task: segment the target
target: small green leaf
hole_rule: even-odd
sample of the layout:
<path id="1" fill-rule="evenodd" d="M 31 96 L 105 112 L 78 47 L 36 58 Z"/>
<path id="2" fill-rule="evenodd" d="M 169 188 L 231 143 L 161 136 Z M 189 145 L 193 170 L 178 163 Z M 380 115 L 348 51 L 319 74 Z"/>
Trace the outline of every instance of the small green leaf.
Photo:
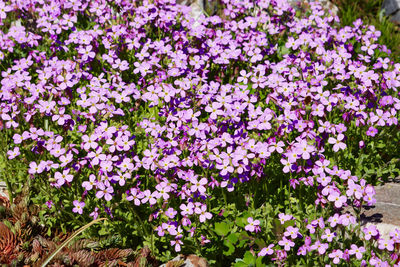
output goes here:
<path id="1" fill-rule="evenodd" d="M 227 240 L 225 240 L 224 243 L 225 246 L 228 247 L 228 250 L 223 252 L 224 255 L 228 256 L 232 255 L 235 251 L 235 246 L 231 245 L 233 244 Z"/>
<path id="2" fill-rule="evenodd" d="M 215 223 L 215 231 L 218 235 L 222 236 L 226 236 L 229 232 L 230 228 L 228 224 L 224 222 L 220 222 L 222 223 Z"/>
<path id="3" fill-rule="evenodd" d="M 237 243 L 238 239 L 239 239 L 238 237 L 238 233 L 232 233 L 226 238 L 233 244 Z"/>
<path id="4" fill-rule="evenodd" d="M 248 267 L 248 264 L 247 264 L 241 260 L 240 260 L 236 262 L 234 266 L 237 267 Z"/>
<path id="5" fill-rule="evenodd" d="M 244 256 L 243 261 L 249 265 L 254 264 L 255 264 L 256 260 L 256 257 L 252 254 L 250 253 L 252 252 L 247 251 Z"/>
<path id="6" fill-rule="evenodd" d="M 109 233 L 103 226 L 98 232 L 99 235 L 102 236 L 109 234 Z"/>

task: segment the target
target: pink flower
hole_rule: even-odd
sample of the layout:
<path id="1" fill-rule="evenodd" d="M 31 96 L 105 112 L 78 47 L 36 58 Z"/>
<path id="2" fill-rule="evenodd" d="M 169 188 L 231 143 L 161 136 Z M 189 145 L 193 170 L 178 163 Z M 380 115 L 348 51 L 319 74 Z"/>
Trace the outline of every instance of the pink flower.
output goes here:
<path id="1" fill-rule="evenodd" d="M 283 213 L 281 213 L 277 216 L 279 217 L 279 222 L 280 220 L 281 224 L 283 224 L 287 221 L 291 220 L 292 218 L 292 216 L 291 215 L 287 215 Z"/>
<path id="2" fill-rule="evenodd" d="M 13 150 L 9 150 L 7 153 L 8 157 L 8 159 L 11 159 L 9 160 L 13 159 L 19 155 L 20 155 L 20 151 L 19 147 L 15 147 Z"/>
<path id="3" fill-rule="evenodd" d="M 5 5 L 5 4 L 2 0 L 0 3 L 0 18 L 1 20 L 5 20 L 7 16 L 6 12 L 9 12 L 13 10 L 14 9 L 10 6 Z"/>
<path id="4" fill-rule="evenodd" d="M 400 231 L 397 227 L 395 230 L 390 232 L 390 236 L 395 243 L 400 243 Z"/>
<path id="5" fill-rule="evenodd" d="M 323 239 L 327 239 L 328 242 L 332 242 L 333 238 L 337 235 L 336 234 L 334 231 L 332 234 L 330 229 L 326 229 L 324 234 L 320 237 Z"/>
<path id="6" fill-rule="evenodd" d="M 71 183 L 73 179 L 73 175 L 69 174 L 70 170 L 71 169 L 65 169 L 67 170 L 63 170 L 63 173 L 57 172 L 55 173 L 55 177 L 54 177 L 56 180 L 58 185 L 61 186 L 65 184 L 65 182 Z"/>
<path id="7" fill-rule="evenodd" d="M 289 226 L 284 233 L 284 236 L 289 237 L 289 236 L 293 239 L 297 238 L 297 237 L 299 233 L 299 229 L 295 227 L 291 226 Z"/>
<path id="8" fill-rule="evenodd" d="M 364 247 L 363 246 L 359 247 L 358 247 L 354 244 L 352 244 L 351 247 L 350 251 L 349 249 L 349 254 L 352 255 L 356 255 L 356 258 L 359 260 L 363 259 L 362 258 L 362 254 L 366 251 Z"/>
<path id="9" fill-rule="evenodd" d="M 82 136 L 83 143 L 83 147 L 85 150 L 89 150 L 90 148 L 95 149 L 96 149 L 98 145 L 95 141 L 96 141 L 97 137 L 93 135 L 89 137 L 88 135 L 83 135 L 85 136 Z"/>
<path id="10" fill-rule="evenodd" d="M 104 183 L 100 182 L 97 185 L 97 189 L 99 189 L 100 190 L 96 192 L 96 197 L 100 199 L 100 198 L 105 197 L 103 198 L 107 201 L 110 201 L 112 199 L 112 195 L 111 195 L 114 191 L 113 187 L 110 186 L 108 187 L 105 186 Z"/>
<path id="11" fill-rule="evenodd" d="M 353 196 L 353 194 L 356 199 L 361 199 L 363 195 L 363 193 L 361 189 L 361 186 L 357 184 L 352 180 L 349 180 L 348 183 L 348 190 L 346 191 L 346 195 L 349 197 Z"/>
<path id="12" fill-rule="evenodd" d="M 149 202 L 150 205 L 154 205 L 157 201 L 154 194 L 155 193 L 159 194 L 157 193 L 159 192 L 155 191 L 154 190 L 153 195 L 150 190 L 146 190 L 143 192 L 144 196 L 142 200 L 141 200 L 143 204 Z"/>
<path id="13" fill-rule="evenodd" d="M 144 196 L 145 195 L 136 188 L 131 188 L 130 191 L 130 195 L 129 195 L 126 197 L 128 201 L 134 201 L 134 203 L 136 206 L 140 206 L 141 204 L 141 200 Z"/>
<path id="14" fill-rule="evenodd" d="M 261 256 L 269 255 L 271 255 L 275 252 L 274 251 L 272 248 L 274 247 L 274 244 L 270 244 L 268 247 L 264 247 L 258 254 L 259 258 Z"/>
<path id="15" fill-rule="evenodd" d="M 85 190 L 89 190 L 88 191 L 92 189 L 94 185 L 95 186 L 97 182 L 95 175 L 91 174 L 90 176 L 89 174 L 89 181 L 85 181 L 82 183 L 82 187 L 86 188 L 85 189 Z"/>
<path id="16" fill-rule="evenodd" d="M 24 135 L 14 134 L 13 138 L 14 140 L 14 144 L 18 144 L 22 143 L 23 140 L 25 140 L 23 136 Z"/>
<path id="17" fill-rule="evenodd" d="M 365 227 L 363 230 L 364 234 L 365 234 L 364 238 L 367 240 L 370 240 L 371 238 L 372 237 L 376 237 L 374 236 L 378 235 L 378 231 L 375 225 L 370 225 L 369 227 Z"/>
<path id="18" fill-rule="evenodd" d="M 172 219 L 176 216 L 177 212 L 178 211 L 176 211 L 172 208 L 168 208 L 166 212 L 165 211 L 165 215 L 171 219 Z"/>
<path id="19" fill-rule="evenodd" d="M 122 71 L 129 69 L 129 64 L 126 60 L 122 60 L 118 58 L 115 62 L 116 63 L 112 64 L 112 68 L 121 70 Z"/>
<path id="20" fill-rule="evenodd" d="M 327 243 L 322 243 L 318 240 L 309 248 L 312 250 L 318 250 L 318 253 L 321 255 L 325 253 L 329 246 Z"/>
<path id="21" fill-rule="evenodd" d="M 256 231 L 257 227 L 259 226 L 260 222 L 259 220 L 254 220 L 252 219 L 254 218 L 250 217 L 249 216 L 247 220 L 249 224 L 245 226 L 245 230 L 248 231 L 252 232 Z"/>
<path id="22" fill-rule="evenodd" d="M 182 210 L 181 213 L 182 216 L 189 214 L 188 215 L 194 214 L 193 213 L 194 206 L 192 202 L 189 202 L 187 205 L 183 204 L 180 205 L 180 209 Z"/>
<path id="23" fill-rule="evenodd" d="M 204 194 L 206 190 L 205 186 L 207 183 L 207 178 L 203 178 L 198 181 L 197 180 L 195 177 L 191 177 L 190 182 L 192 183 L 192 187 L 191 185 L 190 189 L 194 194 L 197 190 L 200 194 Z"/>
<path id="24" fill-rule="evenodd" d="M 334 202 L 335 207 L 338 208 L 342 207 L 343 204 L 346 203 L 347 199 L 346 196 L 339 195 L 341 194 L 336 191 L 334 191 L 328 196 L 328 200 L 332 202 Z"/>
<path id="25" fill-rule="evenodd" d="M 209 212 L 207 212 L 207 206 L 205 205 L 200 206 L 202 207 L 196 207 L 195 210 L 196 214 L 200 214 L 199 219 L 200 222 L 204 222 L 208 219 L 210 219 L 212 218 L 212 214 Z"/>
<path id="26" fill-rule="evenodd" d="M 387 249 L 389 251 L 393 251 L 394 249 L 394 244 L 393 240 L 389 239 L 390 240 L 380 239 L 378 241 L 378 248 L 382 250 Z"/>
<path id="27" fill-rule="evenodd" d="M 285 159 L 281 158 L 280 161 L 284 166 L 283 171 L 285 173 L 287 173 L 291 171 L 291 169 L 292 163 Z"/>
<path id="28" fill-rule="evenodd" d="M 176 226 L 171 223 L 163 223 L 162 226 L 165 230 L 167 230 L 170 235 L 176 235 L 178 234 Z"/>
<path id="29" fill-rule="evenodd" d="M 39 165 L 35 162 L 31 162 L 29 165 L 30 169 L 29 167 L 28 173 L 33 174 L 39 173 L 43 172 L 44 168 L 39 164 Z"/>
<path id="30" fill-rule="evenodd" d="M 96 206 L 95 209 L 92 213 L 91 212 L 89 216 L 93 217 L 94 221 L 95 220 L 98 218 L 99 212 L 98 214 L 98 209 Z"/>
<path id="31" fill-rule="evenodd" d="M 210 113 L 210 118 L 214 120 L 217 119 L 217 116 L 222 115 L 225 113 L 220 109 L 222 106 L 222 104 L 218 102 L 213 102 L 211 106 L 208 105 L 205 109 L 205 111 Z"/>
<path id="32" fill-rule="evenodd" d="M 284 247 L 284 250 L 288 251 L 292 248 L 290 247 L 294 247 L 295 243 L 291 240 L 286 238 L 287 237 L 283 237 L 278 243 L 279 245 Z"/>
<path id="33" fill-rule="evenodd" d="M 338 133 L 337 139 L 331 137 L 328 139 L 328 143 L 333 144 L 333 151 L 336 152 L 340 149 L 344 150 L 347 147 L 345 143 L 341 142 L 344 138 L 344 135 L 340 133 L 339 135 Z"/>
<path id="34" fill-rule="evenodd" d="M 177 240 L 171 240 L 170 242 L 171 246 L 175 246 L 175 251 L 177 252 L 181 251 L 181 245 L 184 243 L 179 239 L 175 239 Z"/>
<path id="35" fill-rule="evenodd" d="M 369 128 L 366 133 L 367 137 L 368 136 L 374 137 L 378 132 L 378 131 L 377 129 L 373 127 L 369 127 Z"/>
<path id="36" fill-rule="evenodd" d="M 73 202 L 74 208 L 71 210 L 75 213 L 82 214 L 83 212 L 83 208 L 85 205 L 85 203 L 83 202 L 79 202 L 78 200 L 74 200 Z"/>
<path id="37" fill-rule="evenodd" d="M 329 258 L 333 259 L 333 263 L 335 264 L 338 264 L 343 255 L 343 252 L 340 250 L 334 250 L 333 252 L 329 254 Z"/>

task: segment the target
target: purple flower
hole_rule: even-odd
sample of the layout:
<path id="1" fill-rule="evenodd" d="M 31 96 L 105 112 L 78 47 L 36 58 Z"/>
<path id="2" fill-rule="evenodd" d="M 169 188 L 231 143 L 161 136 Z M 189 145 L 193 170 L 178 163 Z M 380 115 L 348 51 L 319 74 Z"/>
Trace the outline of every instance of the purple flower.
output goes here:
<path id="1" fill-rule="evenodd" d="M 394 250 L 394 244 L 393 240 L 389 239 L 390 240 L 380 239 L 378 241 L 378 248 L 382 250 L 387 249 L 385 250 L 392 251 Z"/>
<path id="2" fill-rule="evenodd" d="M 107 201 L 110 201 L 112 198 L 112 194 L 114 191 L 113 187 L 111 186 L 105 186 L 105 184 L 101 182 L 98 182 L 97 185 L 97 189 L 100 190 L 96 192 L 96 197 L 99 198 L 99 199 L 105 197 L 103 198 Z"/>
<path id="3" fill-rule="evenodd" d="M 335 207 L 338 208 L 342 207 L 345 202 L 346 204 L 347 199 L 346 196 L 340 195 L 340 193 L 336 191 L 334 191 L 328 196 L 328 200 L 332 202 L 334 202 Z"/>
<path id="4" fill-rule="evenodd" d="M 363 231 L 365 235 L 364 237 L 366 240 L 370 240 L 372 238 L 370 237 L 374 237 L 377 236 L 379 232 L 378 231 L 375 225 L 371 225 L 369 226 L 364 228 Z"/>
<path id="5" fill-rule="evenodd" d="M 359 260 L 363 259 L 362 258 L 362 254 L 366 251 L 364 247 L 363 246 L 359 247 L 354 244 L 352 244 L 351 247 L 350 251 L 349 249 L 349 254 L 352 255 L 356 255 L 356 258 Z"/>
<path id="6" fill-rule="evenodd" d="M 56 180 L 58 185 L 61 186 L 65 184 L 65 182 L 71 183 L 73 179 L 73 175 L 69 174 L 70 170 L 71 169 L 67 169 L 62 171 L 64 172 L 61 174 L 60 172 L 56 172 L 54 177 Z"/>
<path id="7" fill-rule="evenodd" d="M 321 243 L 318 239 L 311 247 L 310 245 L 310 249 L 313 250 L 318 250 L 318 252 L 321 256 L 322 255 L 325 253 L 329 246 L 328 243 Z"/>
<path id="8" fill-rule="evenodd" d="M 8 157 L 8 159 L 11 159 L 9 160 L 13 159 L 19 155 L 20 155 L 20 151 L 19 147 L 15 147 L 13 150 L 9 150 L 7 153 Z"/>
<path id="9" fill-rule="evenodd" d="M 83 202 L 79 202 L 78 200 L 74 200 L 73 202 L 74 208 L 71 210 L 75 213 L 82 214 L 83 212 L 83 208 L 85 205 L 85 203 Z"/>
<path id="10" fill-rule="evenodd" d="M 378 131 L 377 129 L 373 127 L 369 127 L 369 128 L 366 133 L 367 137 L 368 136 L 374 137 L 378 132 Z"/>
<path id="11" fill-rule="evenodd" d="M 343 255 L 343 252 L 340 250 L 335 250 L 329 254 L 329 258 L 333 259 L 333 263 L 336 264 L 338 264 Z"/>
<path id="12" fill-rule="evenodd" d="M 283 246 L 285 251 L 288 251 L 292 248 L 290 247 L 294 247 L 295 243 L 291 240 L 286 238 L 287 237 L 284 237 L 277 243 L 281 246 Z"/>
<path id="13" fill-rule="evenodd" d="M 289 225 L 284 233 L 285 238 L 286 237 L 290 237 L 289 236 L 293 239 L 297 238 L 299 233 L 299 229 L 296 227 L 290 226 Z"/>
<path id="14" fill-rule="evenodd" d="M 339 151 L 339 149 L 343 150 L 347 147 L 345 143 L 341 142 L 344 138 L 344 135 L 340 133 L 337 137 L 336 139 L 332 137 L 331 136 L 328 140 L 328 143 L 333 144 L 333 151 L 335 152 Z"/>
<path id="15" fill-rule="evenodd" d="M 95 221 L 98 217 L 99 213 L 98 214 L 98 209 L 96 206 L 94 210 L 92 213 L 90 213 L 91 218 L 92 216 Z"/>
<path id="16" fill-rule="evenodd" d="M 332 233 L 330 229 L 326 229 L 324 234 L 321 237 L 322 239 L 326 239 L 328 242 L 332 242 L 333 238 L 337 235 L 336 234 L 335 232 Z"/>
<path id="17" fill-rule="evenodd" d="M 48 208 L 51 209 L 54 204 L 52 200 L 48 200 L 50 201 L 46 201 L 46 203 L 45 203 Z"/>
<path id="18" fill-rule="evenodd" d="M 274 251 L 272 248 L 274 247 L 274 244 L 271 244 L 267 247 L 265 247 L 262 249 L 261 250 L 258 254 L 259 258 L 261 256 L 269 255 L 271 255 L 275 252 Z"/>
<path id="19" fill-rule="evenodd" d="M 248 216 L 247 221 L 249 224 L 245 226 L 245 230 L 248 231 L 252 232 L 256 231 L 256 233 L 259 227 L 260 223 L 260 221 L 258 220 L 253 220 L 253 218 Z"/>

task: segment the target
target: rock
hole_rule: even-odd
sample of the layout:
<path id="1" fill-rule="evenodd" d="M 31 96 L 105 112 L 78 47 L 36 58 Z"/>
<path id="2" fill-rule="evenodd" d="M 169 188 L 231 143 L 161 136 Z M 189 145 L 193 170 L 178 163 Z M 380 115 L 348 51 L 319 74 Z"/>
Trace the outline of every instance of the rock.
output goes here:
<path id="1" fill-rule="evenodd" d="M 179 4 L 189 6 L 191 7 L 191 15 L 194 19 L 196 22 L 200 17 L 200 16 L 204 14 L 204 0 L 177 0 L 176 3 Z"/>
<path id="2" fill-rule="evenodd" d="M 397 228 L 400 229 L 400 184 L 395 182 L 391 182 L 380 186 L 376 186 L 375 189 L 376 193 L 375 197 L 377 201 L 373 207 L 364 207 L 361 216 L 361 226 L 368 226 L 372 224 L 376 225 L 382 237 L 386 240 L 390 238 L 389 233 Z"/>
<path id="3" fill-rule="evenodd" d="M 375 197 L 377 201 L 374 207 L 367 207 L 363 212 L 362 220 L 366 222 L 379 223 L 383 223 L 387 224 L 396 225 L 400 228 L 400 183 L 387 183 L 383 185 L 375 187 L 376 194 Z"/>
<path id="4" fill-rule="evenodd" d="M 390 16 L 392 22 L 400 23 L 400 0 L 384 0 L 382 6 L 382 10 L 384 10 L 386 16 Z"/>
<path id="5" fill-rule="evenodd" d="M 0 196 L 2 196 L 8 198 L 8 194 L 6 189 L 7 189 L 6 183 L 2 181 L 0 181 Z"/>
<path id="6" fill-rule="evenodd" d="M 203 258 L 193 254 L 186 256 L 185 256 L 181 254 L 176 257 L 170 261 L 160 266 L 161 267 L 207 267 L 209 266 L 207 261 Z"/>

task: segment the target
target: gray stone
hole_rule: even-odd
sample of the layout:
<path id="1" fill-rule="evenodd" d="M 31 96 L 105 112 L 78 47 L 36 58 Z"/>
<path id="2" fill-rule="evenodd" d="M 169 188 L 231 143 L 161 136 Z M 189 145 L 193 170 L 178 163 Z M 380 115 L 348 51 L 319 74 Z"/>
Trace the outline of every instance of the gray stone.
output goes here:
<path id="1" fill-rule="evenodd" d="M 386 10 L 385 11 L 385 15 L 388 16 L 395 14 L 400 8 L 400 0 L 384 0 L 382 5 L 382 9 Z"/>
<path id="2" fill-rule="evenodd" d="M 400 23 L 400 8 L 399 10 L 390 16 L 391 17 L 391 21 L 393 22 Z"/>
<path id="3" fill-rule="evenodd" d="M 176 0 L 177 4 L 179 4 L 189 6 L 191 7 L 191 16 L 194 18 L 195 22 L 200 18 L 200 16 L 204 14 L 204 0 Z"/>
<path id="4" fill-rule="evenodd" d="M 384 224 L 395 225 L 400 228 L 400 183 L 387 183 L 384 185 L 375 187 L 376 194 L 375 197 L 377 201 L 373 207 L 364 207 L 361 218 L 364 223 L 373 223 L 377 224 L 382 223 Z"/>
<path id="5" fill-rule="evenodd" d="M 384 0 L 384 2 L 382 4 L 382 10 L 383 10 L 385 15 L 390 17 L 391 22 L 400 23 L 400 0 Z"/>
<path id="6" fill-rule="evenodd" d="M 7 190 L 6 190 L 7 188 L 6 183 L 2 181 L 0 181 L 0 196 L 4 196 L 8 198 Z"/>

